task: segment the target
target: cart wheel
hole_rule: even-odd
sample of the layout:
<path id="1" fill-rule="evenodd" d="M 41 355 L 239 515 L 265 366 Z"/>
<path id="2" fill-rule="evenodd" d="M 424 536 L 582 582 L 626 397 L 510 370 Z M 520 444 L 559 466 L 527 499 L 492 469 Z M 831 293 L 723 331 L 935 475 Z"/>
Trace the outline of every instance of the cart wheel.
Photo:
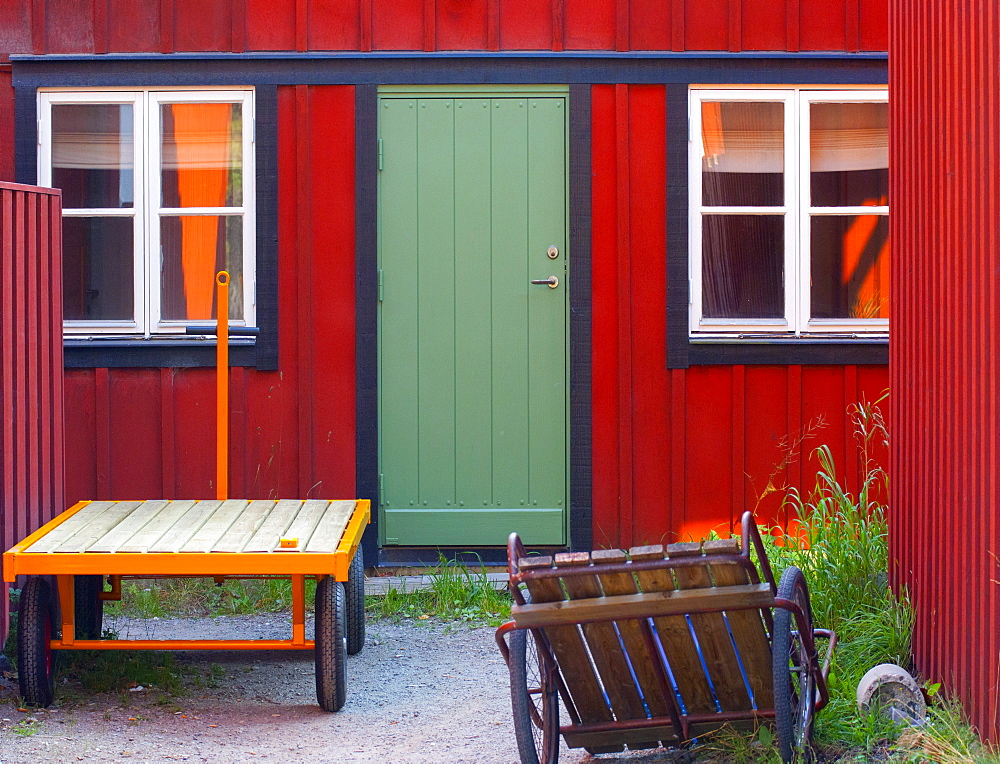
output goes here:
<path id="1" fill-rule="evenodd" d="M 347 627 L 346 631 L 347 645 L 347 655 L 354 655 L 360 652 L 364 646 L 365 642 L 364 583 L 364 566 L 362 553 L 360 547 L 355 553 L 349 568 L 348 580 L 345 586 Z"/>
<path id="2" fill-rule="evenodd" d="M 550 665 L 536 644 L 534 634 L 526 630 L 515 630 L 510 634 L 510 677 L 513 715 L 516 739 L 522 764 L 556 764 L 559 752 L 559 719 L 558 696 L 554 673 L 555 667 Z"/>
<path id="3" fill-rule="evenodd" d="M 21 592 L 19 603 L 17 644 L 18 650 L 18 677 L 20 693 L 26 705 L 46 707 L 52 703 L 54 695 L 55 656 L 49 645 L 55 631 L 55 623 L 53 615 L 53 602 L 49 584 L 44 578 L 30 577 Z"/>
<path id="4" fill-rule="evenodd" d="M 74 579 L 75 635 L 76 639 L 100 639 L 102 635 L 103 619 L 103 602 L 98 595 L 103 591 L 104 583 L 103 576 L 95 575 L 76 575 Z"/>
<path id="5" fill-rule="evenodd" d="M 773 617 L 772 657 L 777 738 L 782 762 L 791 762 L 797 758 L 808 761 L 810 756 L 810 739 L 816 693 L 816 680 L 810 668 L 810 660 L 791 611 L 776 607 Z M 784 571 L 777 590 L 777 597 L 790 600 L 798 604 L 805 614 L 808 628 L 812 629 L 812 615 L 805 578 L 799 569 L 793 566 Z"/>
<path id="6" fill-rule="evenodd" d="M 343 584 L 328 576 L 319 581 L 316 589 L 315 612 L 315 665 L 317 698 L 321 709 L 330 712 L 338 711 L 343 707 L 346 697 L 346 604 Z"/>

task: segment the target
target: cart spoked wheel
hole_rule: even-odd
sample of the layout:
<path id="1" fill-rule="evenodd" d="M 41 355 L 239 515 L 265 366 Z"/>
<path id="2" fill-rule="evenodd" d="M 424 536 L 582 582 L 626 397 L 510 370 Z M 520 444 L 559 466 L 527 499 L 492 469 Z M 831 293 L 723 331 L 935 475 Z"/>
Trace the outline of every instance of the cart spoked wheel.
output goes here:
<path id="1" fill-rule="evenodd" d="M 810 659 L 791 611 L 775 607 L 773 618 L 772 656 L 777 739 L 782 762 L 807 761 L 811 758 L 810 740 L 817 686 L 810 667 Z M 793 566 L 784 571 L 777 589 L 777 597 L 793 601 L 804 611 L 808 628 L 812 630 L 812 617 L 805 577 L 799 569 Z"/>
<path id="2" fill-rule="evenodd" d="M 522 764 L 556 764 L 559 751 L 559 718 L 558 693 L 554 671 L 555 667 L 551 665 L 536 643 L 534 634 L 526 630 L 517 630 L 510 633 L 510 677 L 513 715 L 516 739 Z"/>
<path id="3" fill-rule="evenodd" d="M 18 611 L 18 632 L 17 636 L 19 689 L 25 705 L 47 707 L 52 703 L 54 695 L 55 656 L 49 644 L 55 632 L 53 601 L 49 584 L 44 578 L 30 577 L 21 592 Z"/>
<path id="4" fill-rule="evenodd" d="M 99 596 L 105 586 L 103 576 L 95 575 L 76 575 L 74 579 L 74 599 L 75 613 L 74 617 L 75 631 L 75 639 L 100 639 L 102 635 L 103 619 L 103 601 Z"/>
<path id="5" fill-rule="evenodd" d="M 347 655 L 354 655 L 359 653 L 365 644 L 364 582 L 364 565 L 362 551 L 358 548 L 353 557 L 349 568 L 348 579 L 345 587 L 346 599 L 346 611 L 347 627 L 346 631 L 347 645 Z"/>
<path id="6" fill-rule="evenodd" d="M 346 697 L 346 675 L 347 623 L 345 595 L 343 584 L 328 576 L 317 582 L 315 608 L 315 665 L 317 700 L 322 709 L 329 712 L 339 711 L 343 707 Z"/>

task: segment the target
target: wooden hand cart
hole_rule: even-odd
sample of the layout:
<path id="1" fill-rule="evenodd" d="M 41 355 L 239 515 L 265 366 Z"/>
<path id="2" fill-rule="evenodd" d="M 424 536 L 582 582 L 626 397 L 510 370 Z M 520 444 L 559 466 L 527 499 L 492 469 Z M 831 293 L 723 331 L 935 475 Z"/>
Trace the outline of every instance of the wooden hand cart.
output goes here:
<path id="1" fill-rule="evenodd" d="M 217 495 L 215 500 L 81 501 L 3 554 L 3 581 L 13 584 L 18 576 L 29 576 L 20 594 L 18 624 L 18 673 L 21 696 L 28 705 L 48 706 L 54 697 L 54 651 L 79 649 L 204 650 L 230 649 L 315 650 L 317 701 L 325 711 L 339 711 L 346 699 L 345 655 L 358 653 L 364 645 L 364 567 L 358 544 L 371 517 L 370 500 L 281 500 L 253 501 L 228 499 L 228 339 L 230 332 L 248 334 L 257 331 L 228 326 L 228 274 L 224 270 L 216 275 L 218 320 L 215 326 L 188 327 L 188 333 L 217 335 Z M 120 599 L 122 579 L 211 577 L 218 583 L 233 578 L 289 578 L 292 590 L 292 635 L 288 640 L 137 640 L 103 638 L 103 601 Z M 314 641 L 305 638 L 305 578 L 316 578 Z M 57 592 L 43 576 L 55 576 Z M 105 576 L 112 590 L 105 592 Z"/>
<path id="2" fill-rule="evenodd" d="M 511 621 L 497 629 L 496 640 L 509 667 L 516 737 L 523 764 L 552 764 L 557 761 L 560 733 L 569 747 L 582 747 L 591 753 L 678 746 L 728 726 L 752 731 L 762 724 L 775 724 L 781 758 L 786 762 L 808 749 L 813 715 L 829 702 L 826 681 L 836 636 L 829 630 L 813 629 L 807 586 L 800 569 L 788 567 L 777 586 L 751 512 L 742 517 L 742 542 L 732 539 L 615 550 L 560 554 L 552 557 L 528 556 L 516 533 L 508 544 L 510 587 L 515 600 Z M 821 665 L 815 645 L 816 637 L 829 640 Z M 560 698 L 569 718 L 560 721 Z"/>

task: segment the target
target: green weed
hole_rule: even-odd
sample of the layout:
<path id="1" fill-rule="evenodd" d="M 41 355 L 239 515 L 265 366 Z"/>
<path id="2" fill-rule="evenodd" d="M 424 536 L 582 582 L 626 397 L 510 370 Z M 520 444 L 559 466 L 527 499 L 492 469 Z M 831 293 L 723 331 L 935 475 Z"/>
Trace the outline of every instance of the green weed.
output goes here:
<path id="1" fill-rule="evenodd" d="M 472 569 L 460 562 L 446 560 L 442 557 L 438 565 L 427 573 L 432 580 L 429 588 L 410 591 L 391 588 L 383 595 L 366 597 L 366 610 L 370 617 L 395 619 L 410 618 L 418 619 L 433 617 L 442 620 L 467 623 L 471 625 L 488 625 L 497 626 L 509 618 L 511 599 L 506 589 L 498 589 L 495 583 L 488 579 L 485 568 Z"/>
<path id="2" fill-rule="evenodd" d="M 227 580 L 218 586 L 211 579 L 197 578 L 171 578 L 123 582 L 121 602 L 106 604 L 106 612 L 111 616 L 125 616 L 135 618 L 146 618 L 174 616 L 217 616 L 244 615 L 265 612 L 283 612 L 291 608 L 291 585 L 288 579 L 249 579 Z M 306 605 L 310 607 L 314 599 L 315 581 L 306 580 Z"/>
<path id="3" fill-rule="evenodd" d="M 40 731 L 42 726 L 40 722 L 35 718 L 31 717 L 27 717 L 17 722 L 11 727 L 11 731 L 16 735 L 22 737 L 29 737 L 34 735 Z"/>
<path id="4" fill-rule="evenodd" d="M 929 724 L 923 728 L 906 730 L 900 735 L 895 747 L 898 760 L 906 762 L 920 762 L 931 761 L 943 764 L 1000 764 L 1000 753 L 981 742 L 963 714 L 960 704 L 953 700 L 946 699 L 933 705 L 929 710 Z"/>

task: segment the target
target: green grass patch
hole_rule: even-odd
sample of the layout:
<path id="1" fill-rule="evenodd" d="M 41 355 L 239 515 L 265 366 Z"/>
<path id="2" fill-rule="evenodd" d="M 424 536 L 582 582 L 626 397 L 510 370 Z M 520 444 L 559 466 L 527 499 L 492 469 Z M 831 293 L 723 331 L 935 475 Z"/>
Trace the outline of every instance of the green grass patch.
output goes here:
<path id="1" fill-rule="evenodd" d="M 449 561 L 442 557 L 438 565 L 426 573 L 432 578 L 429 588 L 410 591 L 391 588 L 384 595 L 366 596 L 366 611 L 371 618 L 407 619 L 435 619 L 479 625 L 497 626 L 510 618 L 511 598 L 506 588 L 498 589 L 496 583 L 488 579 L 485 567 L 471 568 L 461 562 Z"/>
<path id="2" fill-rule="evenodd" d="M 147 618 L 177 616 L 221 616 L 246 615 L 263 612 L 284 612 L 291 608 L 291 585 L 288 579 L 246 579 L 226 580 L 218 586 L 212 579 L 198 578 L 170 578 L 146 580 L 127 580 L 122 583 L 122 601 L 105 603 L 106 616 L 123 616 L 133 618 Z M 311 609 L 315 592 L 315 581 L 306 579 L 306 604 Z"/>

